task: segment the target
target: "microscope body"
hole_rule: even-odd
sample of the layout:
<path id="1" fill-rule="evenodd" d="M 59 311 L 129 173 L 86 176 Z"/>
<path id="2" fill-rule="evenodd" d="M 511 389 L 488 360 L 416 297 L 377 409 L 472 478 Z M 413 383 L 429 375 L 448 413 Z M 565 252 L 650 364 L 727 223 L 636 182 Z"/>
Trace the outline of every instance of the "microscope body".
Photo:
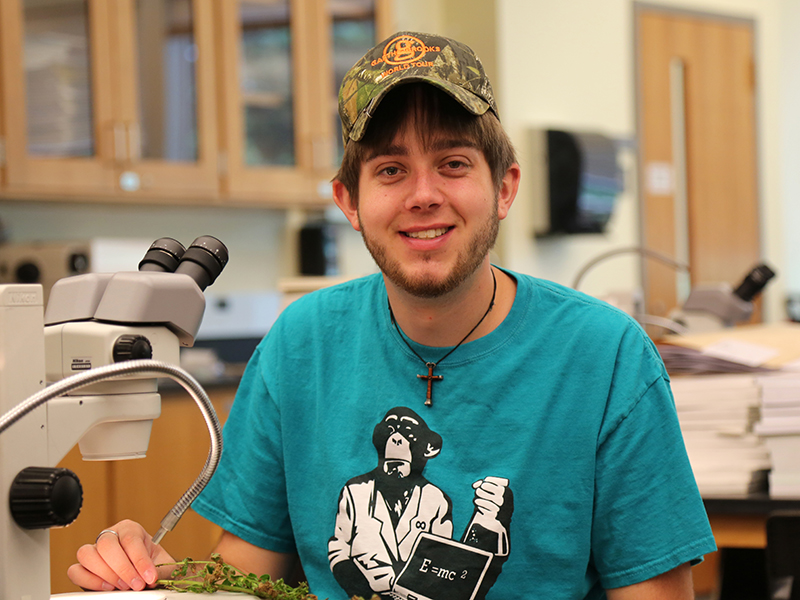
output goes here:
<path id="1" fill-rule="evenodd" d="M 127 360 L 147 358 L 178 366 L 181 346 L 192 346 L 206 305 L 203 290 L 220 272 L 199 284 L 197 278 L 184 273 L 144 270 L 111 274 L 85 274 L 60 280 L 51 289 L 46 314 L 42 305 L 43 291 L 40 285 L 0 285 L 0 417 L 50 384 L 81 372 Z M 27 527 L 8 500 L 27 467 L 54 468 L 77 442 L 85 460 L 119 460 L 146 456 L 153 419 L 161 415 L 156 376 L 145 373 L 99 382 L 51 400 L 0 433 L 0 549 L 0 599 L 5 600 L 50 600 L 49 554 L 49 524 Z M 34 511 L 42 499 L 31 498 L 24 509 Z M 35 496 L 39 482 L 33 481 L 31 487 Z M 219 271 L 228 262 L 226 250 Z"/>

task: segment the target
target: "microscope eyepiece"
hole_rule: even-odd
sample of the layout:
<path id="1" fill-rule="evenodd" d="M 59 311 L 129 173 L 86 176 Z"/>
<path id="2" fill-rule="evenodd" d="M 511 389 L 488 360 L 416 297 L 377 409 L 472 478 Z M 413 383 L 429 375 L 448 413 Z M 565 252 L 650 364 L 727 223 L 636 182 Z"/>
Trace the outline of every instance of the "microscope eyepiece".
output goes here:
<path id="1" fill-rule="evenodd" d="M 186 249 L 180 242 L 172 238 L 166 237 L 160 238 L 153 242 L 138 266 L 139 271 L 175 272 Z"/>
<path id="2" fill-rule="evenodd" d="M 189 275 L 193 278 L 202 291 L 214 282 L 228 262 L 228 251 L 225 245 L 219 240 L 211 236 L 201 236 L 195 239 L 183 255 L 175 272 Z"/>
<path id="3" fill-rule="evenodd" d="M 188 275 L 195 281 L 202 291 L 214 282 L 228 262 L 228 251 L 225 245 L 219 240 L 211 236 L 200 236 L 194 240 L 188 249 L 175 239 L 167 237 L 160 238 L 152 244 L 139 264 L 138 271 L 151 271 L 175 273 L 180 273 Z"/>
<path id="4" fill-rule="evenodd" d="M 734 291 L 734 294 L 743 300 L 748 302 L 752 300 L 759 294 L 769 281 L 775 276 L 775 272 L 771 268 L 765 264 L 760 264 L 751 271 Z"/>

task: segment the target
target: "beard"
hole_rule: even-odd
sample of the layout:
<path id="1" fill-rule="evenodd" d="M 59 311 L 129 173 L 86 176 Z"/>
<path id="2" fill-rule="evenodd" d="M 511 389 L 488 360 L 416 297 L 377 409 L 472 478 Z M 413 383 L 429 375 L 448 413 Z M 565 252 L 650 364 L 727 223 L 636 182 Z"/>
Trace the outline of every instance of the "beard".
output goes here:
<path id="1" fill-rule="evenodd" d="M 395 258 L 390 257 L 386 247 L 370 237 L 359 218 L 362 238 L 368 250 L 382 272 L 392 283 L 411 295 L 422 298 L 436 298 L 451 292 L 472 275 L 480 267 L 495 244 L 499 230 L 499 219 L 495 202 L 495 209 L 492 213 L 459 252 L 454 266 L 448 274 L 442 278 L 429 274 L 414 276 L 406 271 L 403 264 Z M 422 261 L 431 262 L 433 258 L 425 255 Z"/>

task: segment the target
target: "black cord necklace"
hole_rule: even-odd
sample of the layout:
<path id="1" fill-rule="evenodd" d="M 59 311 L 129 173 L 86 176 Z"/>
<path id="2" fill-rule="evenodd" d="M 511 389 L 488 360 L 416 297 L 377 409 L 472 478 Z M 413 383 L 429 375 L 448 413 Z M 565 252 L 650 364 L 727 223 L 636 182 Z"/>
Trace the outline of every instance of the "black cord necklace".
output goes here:
<path id="1" fill-rule="evenodd" d="M 496 299 L 497 283 L 493 268 L 491 271 L 493 279 L 493 294 L 489 306 L 484 314 L 478 322 L 467 334 L 463 339 L 437 361 L 433 362 L 428 362 L 419 355 L 410 344 L 399 327 L 393 314 L 390 302 L 387 300 L 391 321 L 401 338 L 410 350 L 425 364 L 428 369 L 428 375 L 417 374 L 417 378 L 427 381 L 427 391 L 425 403 L 426 406 L 432 406 L 432 385 L 434 381 L 441 381 L 444 377 L 440 375 L 433 375 L 433 371 L 439 364 L 453 353 L 480 325 L 485 319 L 493 307 Z"/>

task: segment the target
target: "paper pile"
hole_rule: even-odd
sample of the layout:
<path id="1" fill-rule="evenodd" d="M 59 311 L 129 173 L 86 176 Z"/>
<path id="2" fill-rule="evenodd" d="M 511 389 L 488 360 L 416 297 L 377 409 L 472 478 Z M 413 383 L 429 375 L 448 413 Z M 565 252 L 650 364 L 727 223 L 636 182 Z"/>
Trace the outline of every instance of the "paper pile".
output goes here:
<path id="1" fill-rule="evenodd" d="M 771 325 L 751 325 L 692 335 L 668 336 L 658 346 L 671 377 L 679 417 L 689 455 L 701 493 L 705 496 L 736 496 L 769 489 L 771 497 L 800 497 L 800 323 L 779 323 Z"/>
<path id="2" fill-rule="evenodd" d="M 747 374 L 672 377 L 671 385 L 687 451 L 700 492 L 705 497 L 734 497 L 767 491 L 767 472 L 771 466 L 768 451 L 763 441 L 752 431 L 759 418 L 761 390 L 757 377 Z"/>
<path id="3" fill-rule="evenodd" d="M 800 373 L 789 372 L 759 378 L 762 390 L 761 417 L 755 428 L 755 432 L 763 438 L 770 453 L 772 469 L 769 476 L 770 497 L 781 498 L 800 498 Z"/>

